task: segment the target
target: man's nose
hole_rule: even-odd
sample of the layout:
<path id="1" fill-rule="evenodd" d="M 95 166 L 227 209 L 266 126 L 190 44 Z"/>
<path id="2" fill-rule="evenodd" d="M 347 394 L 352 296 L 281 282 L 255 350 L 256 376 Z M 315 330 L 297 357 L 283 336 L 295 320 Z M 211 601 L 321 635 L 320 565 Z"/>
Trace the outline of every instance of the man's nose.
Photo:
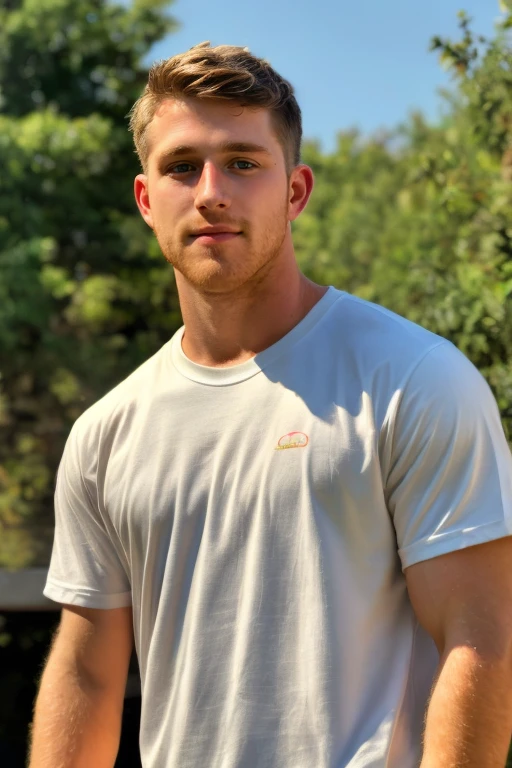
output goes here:
<path id="1" fill-rule="evenodd" d="M 229 183 L 222 171 L 212 163 L 205 163 L 196 189 L 195 205 L 198 210 L 203 209 L 207 209 L 212 210 L 218 208 L 229 208 L 230 204 L 230 196 L 228 188 Z"/>

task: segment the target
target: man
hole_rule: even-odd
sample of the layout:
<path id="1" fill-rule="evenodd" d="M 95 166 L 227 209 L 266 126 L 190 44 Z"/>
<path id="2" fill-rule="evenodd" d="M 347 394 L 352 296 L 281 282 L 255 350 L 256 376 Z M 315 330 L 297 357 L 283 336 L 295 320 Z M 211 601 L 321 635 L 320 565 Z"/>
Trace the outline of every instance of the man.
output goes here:
<path id="1" fill-rule="evenodd" d="M 31 768 L 111 768 L 118 748 L 124 686 L 134 636 L 142 680 L 141 754 L 144 768 L 414 768 L 504 768 L 512 724 L 512 463 L 490 390 L 471 364 L 448 342 L 382 308 L 306 280 L 295 262 L 290 224 L 305 207 L 313 186 L 312 170 L 299 162 L 302 120 L 292 89 L 268 64 L 240 48 L 204 44 L 155 66 L 130 119 L 143 171 L 135 180 L 136 203 L 175 272 L 185 326 L 153 357 L 82 416 L 72 429 L 57 477 L 55 543 L 45 594 L 63 605 L 62 621 L 42 679 L 33 731 Z"/>

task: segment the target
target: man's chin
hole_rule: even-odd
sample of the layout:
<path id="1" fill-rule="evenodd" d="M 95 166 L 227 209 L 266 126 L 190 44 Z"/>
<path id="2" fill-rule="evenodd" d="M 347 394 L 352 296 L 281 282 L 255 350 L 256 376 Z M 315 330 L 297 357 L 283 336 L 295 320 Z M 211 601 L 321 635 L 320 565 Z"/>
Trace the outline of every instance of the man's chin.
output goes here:
<path id="1" fill-rule="evenodd" d="M 214 259 L 207 264 L 204 264 L 196 269 L 187 268 L 183 269 L 175 266 L 183 281 L 196 290 L 206 293 L 218 294 L 229 293 L 243 285 L 247 279 L 247 275 L 236 274 L 226 264 L 222 264 L 220 260 Z"/>

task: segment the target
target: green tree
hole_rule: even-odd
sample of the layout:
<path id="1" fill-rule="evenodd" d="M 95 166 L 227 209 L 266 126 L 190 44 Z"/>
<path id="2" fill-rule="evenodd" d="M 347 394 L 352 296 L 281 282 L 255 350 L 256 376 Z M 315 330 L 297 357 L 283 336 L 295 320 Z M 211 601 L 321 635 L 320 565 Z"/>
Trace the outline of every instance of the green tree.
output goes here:
<path id="1" fill-rule="evenodd" d="M 324 157 L 313 143 L 305 148 L 304 159 L 314 167 L 319 192 L 294 228 L 299 258 L 308 275 L 328 281 L 387 307 L 453 341 L 485 375 L 496 395 L 508 437 L 512 438 L 512 232 L 512 50 L 508 31 L 512 26 L 512 13 L 506 12 L 494 40 L 474 39 L 467 16 L 460 13 L 461 41 L 455 43 L 435 37 L 431 48 L 439 51 L 442 63 L 454 72 L 455 91 L 447 96 L 449 109 L 439 124 L 429 126 L 420 115 L 414 115 L 403 127 L 377 138 L 363 139 L 354 132 L 340 134 L 336 151 Z"/>
<path id="2" fill-rule="evenodd" d="M 46 562 L 51 535 L 53 478 L 71 422 L 89 405 L 159 347 L 179 325 L 180 317 L 172 276 L 151 233 L 142 222 L 132 199 L 132 178 L 138 170 L 125 115 L 146 82 L 143 54 L 174 25 L 164 12 L 168 2 L 147 0 L 128 7 L 101 0 L 11 0 L 0 12 L 0 167 L 0 208 L 0 566 Z M 320 282 L 329 282 L 389 307 L 452 340 L 474 361 L 494 389 L 508 435 L 512 437 L 512 307 L 512 191 L 512 52 L 510 44 L 511 13 L 507 8 L 493 40 L 474 39 L 467 16 L 460 14 L 461 40 L 454 42 L 436 37 L 431 45 L 455 76 L 445 116 L 432 126 L 416 113 L 400 128 L 367 139 L 352 131 L 340 133 L 335 153 L 325 155 L 313 141 L 305 145 L 304 158 L 315 170 L 317 185 L 308 208 L 293 227 L 298 256 L 306 273 Z"/>
<path id="3" fill-rule="evenodd" d="M 180 322 L 171 273 L 141 218 L 133 202 L 132 181 L 139 169 L 127 125 L 127 113 L 148 79 L 143 58 L 152 45 L 176 26 L 166 11 L 168 0 L 137 0 L 128 6 L 102 0 L 10 0 L 0 8 L 0 333 L 0 567 L 46 563 L 52 531 L 54 474 L 71 424 L 82 411 L 160 346 Z"/>

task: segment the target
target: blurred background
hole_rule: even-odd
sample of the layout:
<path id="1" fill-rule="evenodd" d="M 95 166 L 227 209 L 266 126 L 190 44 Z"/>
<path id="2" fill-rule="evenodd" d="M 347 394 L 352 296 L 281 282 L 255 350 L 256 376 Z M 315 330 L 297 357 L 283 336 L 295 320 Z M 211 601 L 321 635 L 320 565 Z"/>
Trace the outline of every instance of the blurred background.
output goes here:
<path id="1" fill-rule="evenodd" d="M 158 349 L 182 325 L 173 274 L 134 205 L 131 182 L 139 171 L 126 116 L 145 84 L 149 65 L 205 40 L 245 46 L 266 59 L 295 86 L 304 117 L 303 159 L 315 170 L 316 186 L 310 205 L 293 226 L 297 253 L 303 271 L 318 283 L 331 284 L 388 307 L 454 342 L 479 368 L 495 393 L 509 442 L 512 429 L 512 0 L 432 0 L 428 3 L 330 0 L 261 0 L 257 3 L 153 0 L 0 0 L 0 765 L 4 768 L 24 767 L 28 728 L 37 682 L 59 614 L 58 607 L 41 597 L 53 536 L 53 493 L 56 469 L 72 423 L 88 407 Z M 127 689 L 124 727 L 118 767 L 138 766 L 137 732 L 140 702 L 135 660 Z"/>

